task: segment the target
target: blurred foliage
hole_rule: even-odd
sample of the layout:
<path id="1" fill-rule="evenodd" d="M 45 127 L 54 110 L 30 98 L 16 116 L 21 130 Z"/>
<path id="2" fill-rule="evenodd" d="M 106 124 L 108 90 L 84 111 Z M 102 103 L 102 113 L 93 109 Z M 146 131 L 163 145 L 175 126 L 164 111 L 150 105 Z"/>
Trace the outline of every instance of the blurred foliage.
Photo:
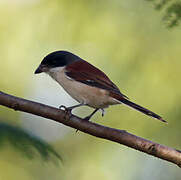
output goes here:
<path id="1" fill-rule="evenodd" d="M 36 154 L 35 149 L 41 156 L 43 160 L 52 160 L 51 155 L 53 155 L 60 160 L 61 160 L 61 158 L 59 154 L 55 151 L 53 147 L 34 136 L 29 134 L 19 127 L 10 125 L 4 123 L 0 123 L 0 146 L 7 144 L 8 141 L 15 149 L 19 150 L 22 154 L 31 159 L 36 157 L 37 153 Z"/>
<path id="2" fill-rule="evenodd" d="M 168 121 L 168 126 L 124 106 L 115 106 L 108 108 L 104 117 L 98 112 L 92 120 L 96 122 L 114 128 L 123 129 L 140 136 L 181 150 L 180 136 L 181 119 L 181 85 L 180 81 L 181 53 L 180 49 L 181 31 L 178 27 L 171 31 L 164 27 L 160 20 L 164 15 L 166 9 L 172 1 L 166 3 L 161 9 L 161 13 L 157 13 L 146 0 L 128 0 L 116 1 L 106 0 L 92 1 L 79 0 L 75 1 L 69 0 L 56 0 L 52 1 L 46 0 L 19 0 L 15 1 L 5 0 L 0 5 L 0 47 L 1 51 L 0 82 L 1 90 L 14 95 L 52 105 L 57 107 L 63 104 L 69 106 L 73 105 L 73 101 L 58 85 L 45 75 L 36 76 L 33 74 L 43 57 L 52 51 L 59 50 L 69 50 L 103 70 L 125 95 L 135 102 L 161 115 Z M 18 123 L 45 140 L 51 140 L 59 153 L 59 148 L 65 163 L 61 169 L 47 162 L 43 163 L 38 157 L 30 161 L 15 152 L 13 146 L 8 146 L 1 151 L 0 162 L 0 176 L 7 180 L 12 179 L 20 179 L 53 180 L 64 179 L 87 180 L 95 179 L 114 180 L 122 179 L 127 180 L 171 180 L 169 179 L 180 180 L 181 174 L 180 169 L 173 165 L 120 145 L 96 138 L 80 132 L 76 133 L 71 129 L 40 117 L 13 111 L 0 106 L 0 117 L 12 123 Z M 74 114 L 85 116 L 93 109 L 83 107 Z"/>
<path id="3" fill-rule="evenodd" d="M 156 0 L 148 0 L 146 1 L 151 1 L 153 3 L 156 10 L 160 10 L 164 9 L 164 13 L 163 20 L 164 22 L 168 28 L 172 28 L 179 25 L 181 20 L 181 1 L 179 0 L 158 0 L 160 1 Z"/>

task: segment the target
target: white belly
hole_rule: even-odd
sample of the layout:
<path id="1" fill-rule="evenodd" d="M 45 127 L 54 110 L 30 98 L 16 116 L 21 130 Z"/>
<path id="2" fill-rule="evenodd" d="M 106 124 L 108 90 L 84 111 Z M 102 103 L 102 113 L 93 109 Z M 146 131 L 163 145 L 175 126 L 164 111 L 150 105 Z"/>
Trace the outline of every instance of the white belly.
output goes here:
<path id="1" fill-rule="evenodd" d="M 113 98 L 109 97 L 109 93 L 105 90 L 93 87 L 87 85 L 76 81 L 66 76 L 64 72 L 64 68 L 60 67 L 52 69 L 48 74 L 62 86 L 67 93 L 80 103 L 86 104 L 92 107 L 97 108 L 104 108 L 109 106 L 110 105 L 116 104 L 119 102 L 116 102 Z"/>

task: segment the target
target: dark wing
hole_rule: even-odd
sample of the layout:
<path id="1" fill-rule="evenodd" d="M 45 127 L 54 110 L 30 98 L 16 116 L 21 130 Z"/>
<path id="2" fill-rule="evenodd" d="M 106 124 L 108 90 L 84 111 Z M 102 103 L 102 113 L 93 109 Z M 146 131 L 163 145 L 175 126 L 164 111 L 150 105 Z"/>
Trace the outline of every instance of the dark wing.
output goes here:
<path id="1" fill-rule="evenodd" d="M 77 61 L 71 64 L 66 67 L 66 72 L 65 72 L 67 76 L 79 82 L 86 84 L 90 86 L 96 87 L 102 89 L 108 90 L 112 92 L 120 95 L 126 98 L 127 98 L 126 96 L 122 94 L 118 88 L 106 75 L 106 74 L 94 66 L 87 62 L 83 60 L 79 60 L 81 61 Z"/>

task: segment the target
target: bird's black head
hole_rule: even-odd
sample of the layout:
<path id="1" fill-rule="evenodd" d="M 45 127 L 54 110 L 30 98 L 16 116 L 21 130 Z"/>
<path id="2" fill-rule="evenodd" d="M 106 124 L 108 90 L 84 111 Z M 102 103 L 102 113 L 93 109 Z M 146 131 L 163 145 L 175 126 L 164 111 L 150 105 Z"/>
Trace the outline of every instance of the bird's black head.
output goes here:
<path id="1" fill-rule="evenodd" d="M 43 72 L 45 72 L 49 69 L 51 68 L 62 67 L 72 63 L 76 61 L 81 60 L 81 58 L 67 51 L 56 51 L 54 52 L 53 52 L 49 54 L 45 57 L 44 58 L 41 63 L 40 65 L 35 72 L 35 74 Z"/>

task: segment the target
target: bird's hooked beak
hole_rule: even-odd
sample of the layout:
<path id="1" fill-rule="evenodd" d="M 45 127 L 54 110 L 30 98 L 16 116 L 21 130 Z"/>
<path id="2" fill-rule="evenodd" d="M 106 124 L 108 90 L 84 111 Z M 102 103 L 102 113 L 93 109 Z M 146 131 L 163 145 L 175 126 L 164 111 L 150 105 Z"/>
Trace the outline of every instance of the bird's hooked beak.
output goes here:
<path id="1" fill-rule="evenodd" d="M 46 72 L 50 69 L 46 66 L 41 64 L 39 66 L 34 73 L 34 74 L 38 74 L 44 72 Z"/>

